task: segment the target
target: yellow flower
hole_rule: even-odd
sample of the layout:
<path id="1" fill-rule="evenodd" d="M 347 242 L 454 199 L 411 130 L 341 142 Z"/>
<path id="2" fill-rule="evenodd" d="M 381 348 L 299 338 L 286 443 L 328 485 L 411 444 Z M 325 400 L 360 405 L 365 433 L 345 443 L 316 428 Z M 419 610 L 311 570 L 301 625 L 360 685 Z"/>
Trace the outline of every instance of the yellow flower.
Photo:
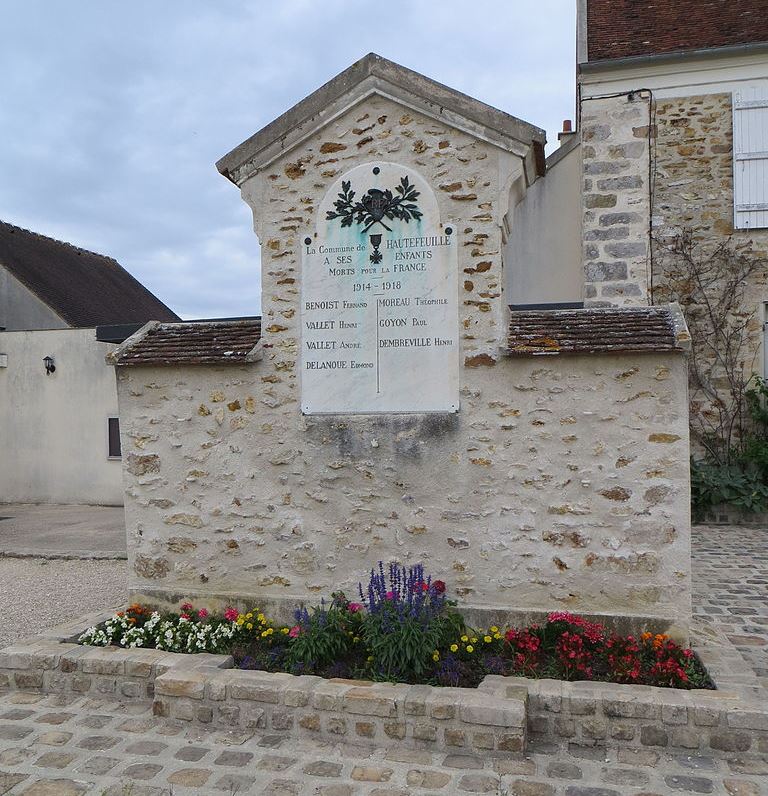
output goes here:
<path id="1" fill-rule="evenodd" d="M 472 653 L 474 650 L 474 648 L 471 644 L 466 646 L 466 650 L 468 653 Z"/>
<path id="2" fill-rule="evenodd" d="M 450 651 L 455 653 L 456 652 L 458 651 L 458 645 L 456 644 L 452 644 L 450 647 Z"/>
<path id="3" fill-rule="evenodd" d="M 461 641 L 465 643 L 469 641 L 469 640 L 468 636 L 464 635 L 462 636 L 461 637 Z"/>
<path id="4" fill-rule="evenodd" d="M 253 613 L 252 612 L 248 612 L 246 615 L 247 620 L 248 619 L 251 619 L 253 617 Z"/>
<path id="5" fill-rule="evenodd" d="M 261 635 L 262 638 L 264 638 L 268 636 L 268 632 L 266 631 L 262 631 L 260 635 Z"/>
<path id="6" fill-rule="evenodd" d="M 471 640 L 472 644 L 477 643 L 478 640 L 477 637 L 472 637 Z"/>
<path id="7" fill-rule="evenodd" d="M 288 634 L 289 632 L 289 628 L 287 627 L 283 627 L 280 632 L 283 634 Z"/>
<path id="8" fill-rule="evenodd" d="M 249 630 L 252 630 L 253 628 L 253 624 L 249 622 L 246 624 L 246 628 Z"/>
<path id="9" fill-rule="evenodd" d="M 501 639 L 501 637 L 500 633 L 496 632 L 493 637 L 493 638 L 497 640 Z"/>
<path id="10" fill-rule="evenodd" d="M 239 615 L 236 621 L 236 623 L 238 626 L 242 626 L 245 620 L 243 615 Z"/>
<path id="11" fill-rule="evenodd" d="M 487 643 L 491 643 L 492 641 L 492 640 L 491 636 L 486 635 L 485 637 L 484 635 L 484 642 Z"/>
<path id="12" fill-rule="evenodd" d="M 372 662 L 373 660 L 373 656 L 368 656 L 367 660 L 368 662 Z"/>
<path id="13" fill-rule="evenodd" d="M 260 613 L 259 613 L 257 617 L 258 621 L 262 623 L 265 621 L 265 617 L 264 614 Z"/>
<path id="14" fill-rule="evenodd" d="M 491 633 L 496 634 L 499 632 L 498 627 L 494 626 L 491 626 L 489 630 L 490 630 Z"/>
<path id="15" fill-rule="evenodd" d="M 359 636 L 354 636 L 352 640 L 353 640 L 353 643 L 356 643 L 360 641 L 360 640 Z"/>
<path id="16" fill-rule="evenodd" d="M 439 661 L 440 657 L 439 653 L 436 650 L 433 654 L 432 658 L 435 662 Z"/>

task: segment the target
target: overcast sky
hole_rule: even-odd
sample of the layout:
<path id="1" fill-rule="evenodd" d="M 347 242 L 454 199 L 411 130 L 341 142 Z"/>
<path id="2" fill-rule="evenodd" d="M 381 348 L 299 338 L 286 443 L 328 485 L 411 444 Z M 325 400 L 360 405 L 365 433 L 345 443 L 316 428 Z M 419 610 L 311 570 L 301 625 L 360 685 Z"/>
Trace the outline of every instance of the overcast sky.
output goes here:
<path id="1" fill-rule="evenodd" d="M 546 129 L 551 152 L 563 119 L 574 115 L 575 0 L 379 0 L 119 0 L 3 0 L 0 62 L 0 219 L 112 256 L 184 318 L 259 314 L 259 253 L 248 210 L 235 187 L 217 173 L 214 161 L 370 50 Z"/>

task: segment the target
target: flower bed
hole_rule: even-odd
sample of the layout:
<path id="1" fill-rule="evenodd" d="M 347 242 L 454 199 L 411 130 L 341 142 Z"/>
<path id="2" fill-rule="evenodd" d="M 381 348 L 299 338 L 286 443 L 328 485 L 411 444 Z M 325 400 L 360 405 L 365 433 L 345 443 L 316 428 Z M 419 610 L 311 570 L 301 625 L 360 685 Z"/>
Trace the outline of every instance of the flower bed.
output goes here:
<path id="1" fill-rule="evenodd" d="M 445 583 L 425 576 L 422 565 L 406 568 L 392 563 L 386 572 L 382 564 L 372 572 L 366 589 L 360 585 L 360 602 L 349 601 L 343 593 L 335 593 L 330 601 L 312 609 L 297 608 L 294 625 L 277 625 L 257 609 L 244 613 L 229 607 L 221 617 L 184 603 L 179 613 L 161 614 L 135 604 L 79 636 L 81 645 L 150 648 L 172 652 L 233 654 L 238 668 L 339 678 L 415 683 L 459 687 L 477 687 L 487 675 L 598 681 L 679 688 L 713 688 L 710 678 L 695 654 L 666 636 L 644 633 L 637 637 L 609 633 L 604 626 L 569 613 L 552 612 L 541 625 L 504 629 L 495 626 L 482 630 L 469 628 L 446 594 Z"/>

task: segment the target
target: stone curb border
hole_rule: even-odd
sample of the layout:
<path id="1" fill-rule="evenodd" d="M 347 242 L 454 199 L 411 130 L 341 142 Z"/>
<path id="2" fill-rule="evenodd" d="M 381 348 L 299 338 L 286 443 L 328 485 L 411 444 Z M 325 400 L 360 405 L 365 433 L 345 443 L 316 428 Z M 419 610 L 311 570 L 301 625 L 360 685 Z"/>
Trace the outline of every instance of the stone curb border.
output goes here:
<path id="1" fill-rule="evenodd" d="M 231 655 L 183 654 L 147 649 L 88 647 L 74 643 L 83 630 L 112 616 L 112 611 L 90 615 L 0 651 L 0 688 L 41 689 L 45 692 L 105 695 L 131 700 L 154 699 L 154 714 L 178 720 L 230 728 L 266 729 L 299 737 L 322 738 L 373 747 L 392 741 L 409 748 L 445 751 L 460 748 L 486 754 L 510 755 L 522 753 L 525 748 L 527 695 L 524 690 L 503 697 L 478 689 L 443 688 L 346 680 L 326 680 L 320 677 L 238 670 Z"/>
<path id="2" fill-rule="evenodd" d="M 127 553 L 123 551 L 106 550 L 102 551 L 73 550 L 67 551 L 43 550 L 32 548 L 18 548 L 11 550 L 0 550 L 0 558 L 16 558 L 20 559 L 37 558 L 48 560 L 127 560 Z"/>
<path id="3" fill-rule="evenodd" d="M 735 649 L 710 626 L 702 631 L 704 646 L 698 651 L 720 688 L 716 691 L 671 689 L 592 682 L 570 682 L 487 676 L 477 690 L 345 680 L 234 669 L 232 656 L 170 653 L 157 650 L 87 647 L 73 643 L 86 628 L 105 620 L 113 612 L 99 612 L 0 651 L 0 688 L 35 689 L 51 693 L 107 695 L 128 700 L 153 699 L 155 714 L 186 723 L 269 730 L 298 737 L 347 742 L 372 747 L 395 743 L 406 748 L 446 751 L 464 750 L 486 755 L 513 756 L 525 753 L 528 737 L 584 756 L 608 747 L 635 750 L 663 748 L 689 755 L 699 752 L 718 757 L 736 753 L 768 754 L 768 706 L 762 686 Z"/>

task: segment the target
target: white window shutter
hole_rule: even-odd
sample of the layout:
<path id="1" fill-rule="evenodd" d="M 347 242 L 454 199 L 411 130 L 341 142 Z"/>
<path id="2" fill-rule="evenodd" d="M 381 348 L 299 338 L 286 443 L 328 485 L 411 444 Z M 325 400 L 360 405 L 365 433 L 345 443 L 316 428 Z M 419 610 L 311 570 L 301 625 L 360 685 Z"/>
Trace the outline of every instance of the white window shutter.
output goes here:
<path id="1" fill-rule="evenodd" d="M 735 229 L 768 228 L 768 86 L 748 87 L 733 94 L 733 158 L 734 180 L 734 225 Z"/>

